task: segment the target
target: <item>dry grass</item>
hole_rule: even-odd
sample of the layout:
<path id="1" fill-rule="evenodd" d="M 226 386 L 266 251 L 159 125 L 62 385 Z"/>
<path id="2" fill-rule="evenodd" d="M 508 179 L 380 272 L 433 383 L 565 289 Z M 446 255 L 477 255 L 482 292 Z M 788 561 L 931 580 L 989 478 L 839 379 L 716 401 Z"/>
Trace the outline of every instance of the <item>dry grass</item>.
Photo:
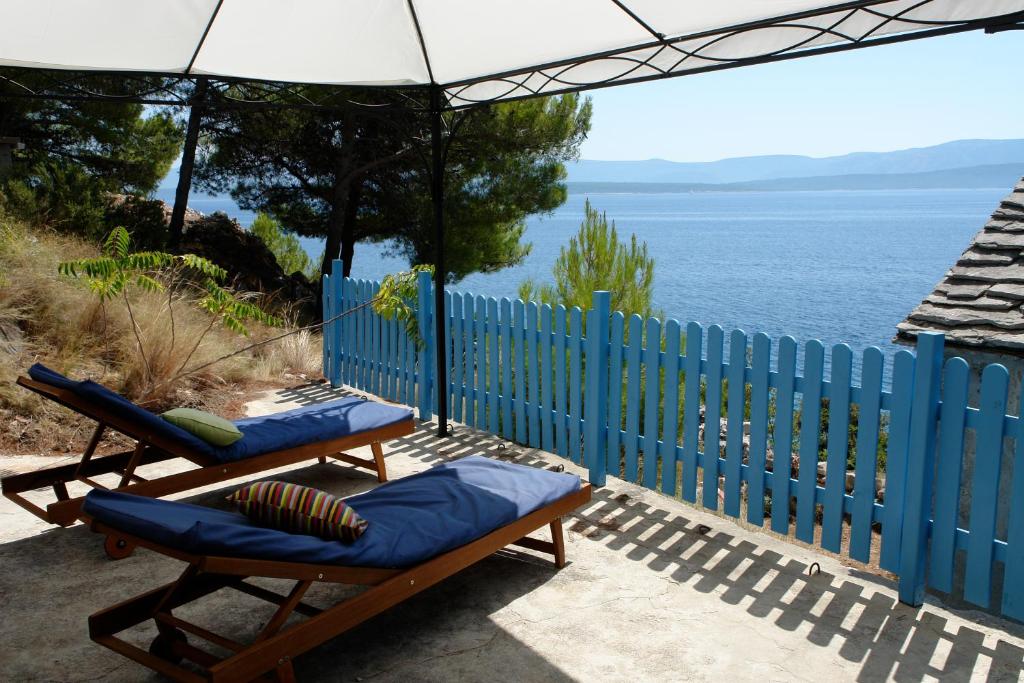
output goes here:
<path id="1" fill-rule="evenodd" d="M 241 337 L 223 328 L 179 294 L 170 298 L 173 315 L 168 314 L 168 294 L 134 292 L 131 302 L 154 382 L 146 382 L 146 369 L 123 302 L 111 301 L 102 306 L 83 282 L 57 275 L 57 265 L 62 261 L 98 255 L 97 247 L 68 236 L 31 228 L 0 216 L 0 449 L 36 452 L 49 450 L 64 451 L 79 447 L 88 434 L 88 427 L 57 406 L 47 404 L 13 383 L 33 362 L 41 362 L 75 377 L 89 377 L 158 411 L 172 405 L 192 405 L 230 416 L 240 410 L 243 396 L 255 389 L 280 386 L 320 376 L 320 336 L 303 332 L 216 364 L 192 376 L 171 382 L 188 358 L 187 368 L 198 366 L 280 331 L 253 325 L 250 338 Z M 189 356 L 194 344 L 209 327 L 201 345 Z"/>

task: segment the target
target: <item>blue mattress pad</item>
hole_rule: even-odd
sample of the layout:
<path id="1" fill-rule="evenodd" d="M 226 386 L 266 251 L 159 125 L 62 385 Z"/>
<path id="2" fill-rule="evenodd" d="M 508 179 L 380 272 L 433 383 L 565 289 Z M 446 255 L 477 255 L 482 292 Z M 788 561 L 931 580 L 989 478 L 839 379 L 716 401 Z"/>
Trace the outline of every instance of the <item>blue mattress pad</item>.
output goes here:
<path id="1" fill-rule="evenodd" d="M 98 383 L 88 380 L 73 380 L 38 363 L 29 368 L 29 376 L 39 382 L 70 391 L 91 404 L 100 407 L 136 424 L 141 432 L 173 440 L 196 452 L 221 462 L 231 462 L 286 449 L 362 433 L 411 419 L 411 410 L 354 397 L 308 406 L 264 416 L 245 418 L 233 421 L 244 436 L 230 446 L 218 447 L 210 444 Z"/>
<path id="2" fill-rule="evenodd" d="M 345 499 L 369 523 L 364 535 L 350 544 L 258 526 L 241 513 L 102 490 L 92 490 L 86 497 L 83 510 L 89 516 L 117 530 L 190 554 L 321 564 L 383 568 L 402 568 L 413 566 L 486 535 L 580 489 L 581 483 L 578 476 L 492 460 L 481 456 L 469 456 L 382 485 L 370 491 Z"/>

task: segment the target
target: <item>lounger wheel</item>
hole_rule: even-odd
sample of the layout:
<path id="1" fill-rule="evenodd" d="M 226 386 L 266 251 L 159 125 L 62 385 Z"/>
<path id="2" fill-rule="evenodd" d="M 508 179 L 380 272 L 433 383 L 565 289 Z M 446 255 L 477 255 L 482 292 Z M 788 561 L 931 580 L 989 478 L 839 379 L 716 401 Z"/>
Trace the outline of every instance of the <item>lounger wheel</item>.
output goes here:
<path id="1" fill-rule="evenodd" d="M 175 651 L 175 643 L 187 644 L 187 638 L 184 632 L 178 629 L 173 629 L 158 634 L 151 643 L 148 649 L 150 654 L 176 665 L 181 663 L 184 657 Z"/>
<path id="2" fill-rule="evenodd" d="M 108 535 L 105 539 L 104 544 L 104 550 L 107 556 L 113 560 L 119 560 L 129 557 L 134 551 L 135 545 L 120 537 L 112 535 Z"/>

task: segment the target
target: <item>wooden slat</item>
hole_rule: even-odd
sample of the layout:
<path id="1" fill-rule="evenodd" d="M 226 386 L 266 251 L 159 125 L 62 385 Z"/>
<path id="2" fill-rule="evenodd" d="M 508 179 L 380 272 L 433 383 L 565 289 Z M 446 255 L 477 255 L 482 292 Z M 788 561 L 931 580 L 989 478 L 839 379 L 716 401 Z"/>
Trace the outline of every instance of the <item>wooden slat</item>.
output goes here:
<path id="1" fill-rule="evenodd" d="M 379 342 L 381 347 L 380 352 L 380 363 L 381 367 L 380 378 L 380 391 L 379 395 L 389 400 L 393 400 L 391 382 L 392 354 L 391 331 L 395 321 L 378 317 L 381 331 Z"/>
<path id="2" fill-rule="evenodd" d="M 581 434 L 583 414 L 582 409 L 582 386 L 583 382 L 582 371 L 582 313 L 580 307 L 572 307 L 570 314 L 570 332 L 568 340 L 570 360 L 569 387 L 568 386 L 570 415 L 569 428 L 569 456 L 572 461 L 578 463 L 582 463 L 581 444 Z"/>
<path id="3" fill-rule="evenodd" d="M 910 407 L 913 393 L 914 356 L 910 351 L 902 350 L 895 354 L 893 362 L 893 385 L 891 397 L 890 419 L 886 461 L 886 481 L 884 517 L 882 527 L 880 566 L 887 571 L 898 572 L 902 526 L 903 502 L 909 438 Z"/>
<path id="4" fill-rule="evenodd" d="M 496 299 L 488 298 L 486 307 L 487 319 L 488 365 L 489 374 L 487 399 L 489 431 L 493 434 L 499 434 L 499 399 L 500 395 L 499 372 L 499 355 L 498 316 L 498 303 Z"/>
<path id="5" fill-rule="evenodd" d="M 969 366 L 963 358 L 951 358 L 945 365 L 942 387 L 942 403 L 939 421 L 939 438 L 936 469 L 935 500 L 931 537 L 930 564 L 928 574 L 929 584 L 943 592 L 952 592 L 953 584 L 956 533 L 960 509 L 960 492 L 969 377 Z"/>
<path id="6" fill-rule="evenodd" d="M 514 414 L 515 418 L 515 439 L 517 443 L 527 444 L 526 400 L 525 349 L 525 305 L 522 300 L 517 299 L 513 303 L 513 327 L 512 331 L 513 357 L 513 369 L 515 384 Z"/>
<path id="7" fill-rule="evenodd" d="M 743 447 L 745 400 L 745 382 L 744 377 L 746 364 L 747 338 L 743 330 L 734 330 L 730 336 L 729 364 L 727 374 L 728 383 L 727 396 L 727 426 L 726 455 L 723 471 L 724 503 L 723 507 L 725 514 L 734 517 L 740 517 L 741 490 L 742 486 L 741 469 L 743 454 Z"/>
<path id="8" fill-rule="evenodd" d="M 629 337 L 626 351 L 627 365 L 627 389 L 625 440 L 625 479 L 630 482 L 635 482 L 638 474 L 638 458 L 641 406 L 641 364 L 643 341 L 643 319 L 634 313 L 629 320 Z"/>
<path id="9" fill-rule="evenodd" d="M 417 345 L 412 339 L 407 339 L 405 362 L 407 373 L 406 400 L 405 403 L 410 406 L 416 406 L 417 384 L 418 380 L 417 369 L 418 358 Z"/>
<path id="10" fill-rule="evenodd" d="M 1001 610 L 1003 615 L 1020 621 L 1024 620 L 1024 582 L 1018 579 L 1024 575 L 1024 420 L 1019 418 L 1015 435 L 1013 470 L 1007 531 L 1007 543 L 1004 561 L 1004 577 L 1015 577 L 1016 580 L 1003 580 Z M 1018 416 L 1024 418 L 1024 403 Z"/>
<path id="11" fill-rule="evenodd" d="M 452 334 L 453 362 L 452 369 L 453 395 L 451 415 L 454 420 L 458 422 L 463 421 L 464 387 L 465 383 L 464 376 L 465 356 L 463 327 L 464 309 L 463 295 L 453 291 L 451 304 L 453 321 Z"/>
<path id="12" fill-rule="evenodd" d="M 502 379 L 501 384 L 502 399 L 501 404 L 502 428 L 502 436 L 508 440 L 512 440 L 514 436 L 514 430 L 512 414 L 512 400 L 513 396 L 511 334 L 511 316 L 512 304 L 508 298 L 501 298 L 500 306 L 501 370 Z"/>
<path id="13" fill-rule="evenodd" d="M 661 473 L 662 477 L 661 492 L 674 497 L 677 489 L 676 473 L 676 450 L 678 442 L 679 409 L 680 337 L 680 327 L 678 321 L 671 319 L 665 323 L 664 393 L 662 425 Z"/>
<path id="14" fill-rule="evenodd" d="M 690 322 L 687 326 L 685 372 L 685 394 L 683 440 L 682 499 L 695 504 L 697 497 L 698 452 L 700 447 L 699 436 L 699 427 L 701 400 L 701 370 L 703 330 L 697 322 Z"/>
<path id="15" fill-rule="evenodd" d="M 537 321 L 537 304 L 531 301 L 526 304 L 526 350 L 528 441 L 529 445 L 534 448 L 540 448 L 540 432 L 539 413 L 540 395 L 537 338 L 538 334 Z"/>
<path id="16" fill-rule="evenodd" d="M 987 365 L 982 374 L 979 407 L 980 411 L 974 467 L 969 523 L 970 533 L 968 540 L 964 586 L 964 599 L 982 607 L 988 607 L 990 603 L 993 551 L 993 542 L 995 538 L 999 483 L 1002 455 L 1004 416 L 1006 412 L 1007 392 L 1009 377 L 1005 367 L 997 364 Z"/>
<path id="17" fill-rule="evenodd" d="M 749 475 L 747 483 L 748 499 L 747 522 L 760 526 L 764 524 L 765 471 L 769 413 L 769 385 L 771 341 L 764 333 L 756 333 L 753 338 L 752 345 L 750 413 L 750 442 L 748 455 Z"/>
<path id="18" fill-rule="evenodd" d="M 852 379 L 852 351 L 847 344 L 838 344 L 832 348 L 831 379 L 829 401 L 829 417 L 827 439 L 826 481 L 823 501 L 821 546 L 827 550 L 838 553 L 841 549 L 846 476 L 848 453 L 850 413 L 850 390 Z"/>
<path id="19" fill-rule="evenodd" d="M 568 437 L 567 386 L 568 377 L 567 368 L 567 334 L 566 329 L 568 316 L 565 306 L 560 304 L 555 307 L 553 312 L 555 325 L 554 354 L 555 391 L 554 402 L 554 421 L 556 452 L 563 457 L 568 456 Z"/>
<path id="20" fill-rule="evenodd" d="M 465 407 L 464 420 L 466 424 L 472 427 L 476 427 L 476 375 L 475 371 L 476 355 L 475 310 L 475 299 L 471 294 L 466 293 L 463 300 L 464 308 L 463 322 L 464 334 L 464 373 L 465 395 Z"/>
<path id="21" fill-rule="evenodd" d="M 804 379 L 801 406 L 799 450 L 799 467 L 797 492 L 796 537 L 806 543 L 814 543 L 818 450 L 820 426 L 824 348 L 820 341 L 812 340 L 805 345 Z"/>
<path id="22" fill-rule="evenodd" d="M 541 448 L 548 452 L 554 452 L 554 439 L 552 418 L 553 385 L 552 350 L 552 310 L 550 305 L 546 304 L 539 307 L 540 323 L 540 413 Z"/>
<path id="23" fill-rule="evenodd" d="M 328 381 L 332 381 L 334 375 L 332 371 L 332 363 L 335 362 L 340 354 L 338 349 L 332 349 L 331 336 L 326 328 L 322 335 L 322 374 Z M 333 317 L 332 310 L 332 296 L 331 279 L 330 274 L 324 274 L 321 279 L 322 293 L 321 310 L 322 320 L 327 321 Z"/>
<path id="24" fill-rule="evenodd" d="M 658 318 L 647 318 L 645 329 L 644 352 L 644 424 L 642 469 L 644 486 L 650 489 L 656 489 L 659 476 L 659 468 L 657 443 L 659 434 L 659 420 L 661 389 L 660 374 L 661 326 Z"/>
<path id="25" fill-rule="evenodd" d="M 486 330 L 486 299 L 482 296 L 477 296 L 475 303 L 475 325 L 474 332 L 476 340 L 476 383 L 475 381 L 477 407 L 475 425 L 481 429 L 487 429 L 487 353 Z"/>
<path id="26" fill-rule="evenodd" d="M 873 511 L 877 493 L 875 486 L 880 425 L 881 398 L 884 356 L 876 346 L 864 350 L 862 366 L 861 397 L 859 408 L 856 450 L 855 478 L 851 519 L 850 557 L 866 564 L 870 559 Z"/>
<path id="27" fill-rule="evenodd" d="M 610 361 L 609 394 L 607 414 L 608 433 L 606 448 L 607 452 L 606 465 L 607 470 L 614 476 L 623 476 L 620 462 L 621 442 L 621 431 L 623 423 L 623 405 L 622 401 L 624 380 L 623 368 L 624 318 L 622 312 L 614 312 L 611 317 L 610 324 L 610 345 L 609 349 Z"/>
<path id="28" fill-rule="evenodd" d="M 723 345 L 724 337 L 722 327 L 713 324 L 708 329 L 705 415 L 703 485 L 703 507 L 718 510 L 718 503 L 720 440 L 720 425 L 722 398 Z"/>

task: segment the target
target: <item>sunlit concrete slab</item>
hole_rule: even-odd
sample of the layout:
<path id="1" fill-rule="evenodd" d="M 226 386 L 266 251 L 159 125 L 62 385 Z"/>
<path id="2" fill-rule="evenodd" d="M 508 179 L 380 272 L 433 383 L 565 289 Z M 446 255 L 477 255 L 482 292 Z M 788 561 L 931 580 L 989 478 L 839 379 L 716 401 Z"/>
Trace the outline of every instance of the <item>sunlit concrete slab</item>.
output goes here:
<path id="1" fill-rule="evenodd" d="M 763 680 L 852 681 L 948 679 L 1017 680 L 1024 674 L 1024 627 L 978 613 L 953 611 L 933 602 L 917 609 L 899 605 L 892 582 L 829 557 L 611 478 L 589 505 L 565 520 L 568 566 L 558 572 L 546 558 L 523 551 L 495 555 L 339 638 L 311 651 L 294 662 L 300 681 L 376 681 Z M 105 558 L 100 538 L 81 525 L 54 530 L 4 499 L 0 503 L 0 680 L 121 681 L 157 680 L 154 674 L 90 642 L 85 625 L 88 614 L 177 577 L 182 565 L 144 550 L 116 563 Z M 454 437 L 441 442 L 432 436 L 436 426 L 426 423 L 415 433 L 386 445 L 389 474 L 397 478 L 464 455 L 479 454 L 538 467 L 562 466 L 585 477 L 584 470 L 558 457 L 518 446 L 456 424 Z M 271 612 L 265 604 L 226 591 L 181 612 L 188 618 L 239 640 L 253 637 Z M 375 477 L 343 464 L 310 465 L 266 474 L 346 495 L 375 487 Z M 321 385 L 270 394 L 249 407 L 254 415 L 332 398 L 333 394 Z M 178 498 L 220 507 L 237 482 L 229 482 Z M 0 457 L 0 471 L 23 471 L 54 462 L 52 457 Z M 349 589 L 325 585 L 310 594 L 309 602 L 326 604 Z M 129 639 L 147 645 L 155 630 L 140 627 Z M 816 561 L 821 573 L 807 573 Z"/>

